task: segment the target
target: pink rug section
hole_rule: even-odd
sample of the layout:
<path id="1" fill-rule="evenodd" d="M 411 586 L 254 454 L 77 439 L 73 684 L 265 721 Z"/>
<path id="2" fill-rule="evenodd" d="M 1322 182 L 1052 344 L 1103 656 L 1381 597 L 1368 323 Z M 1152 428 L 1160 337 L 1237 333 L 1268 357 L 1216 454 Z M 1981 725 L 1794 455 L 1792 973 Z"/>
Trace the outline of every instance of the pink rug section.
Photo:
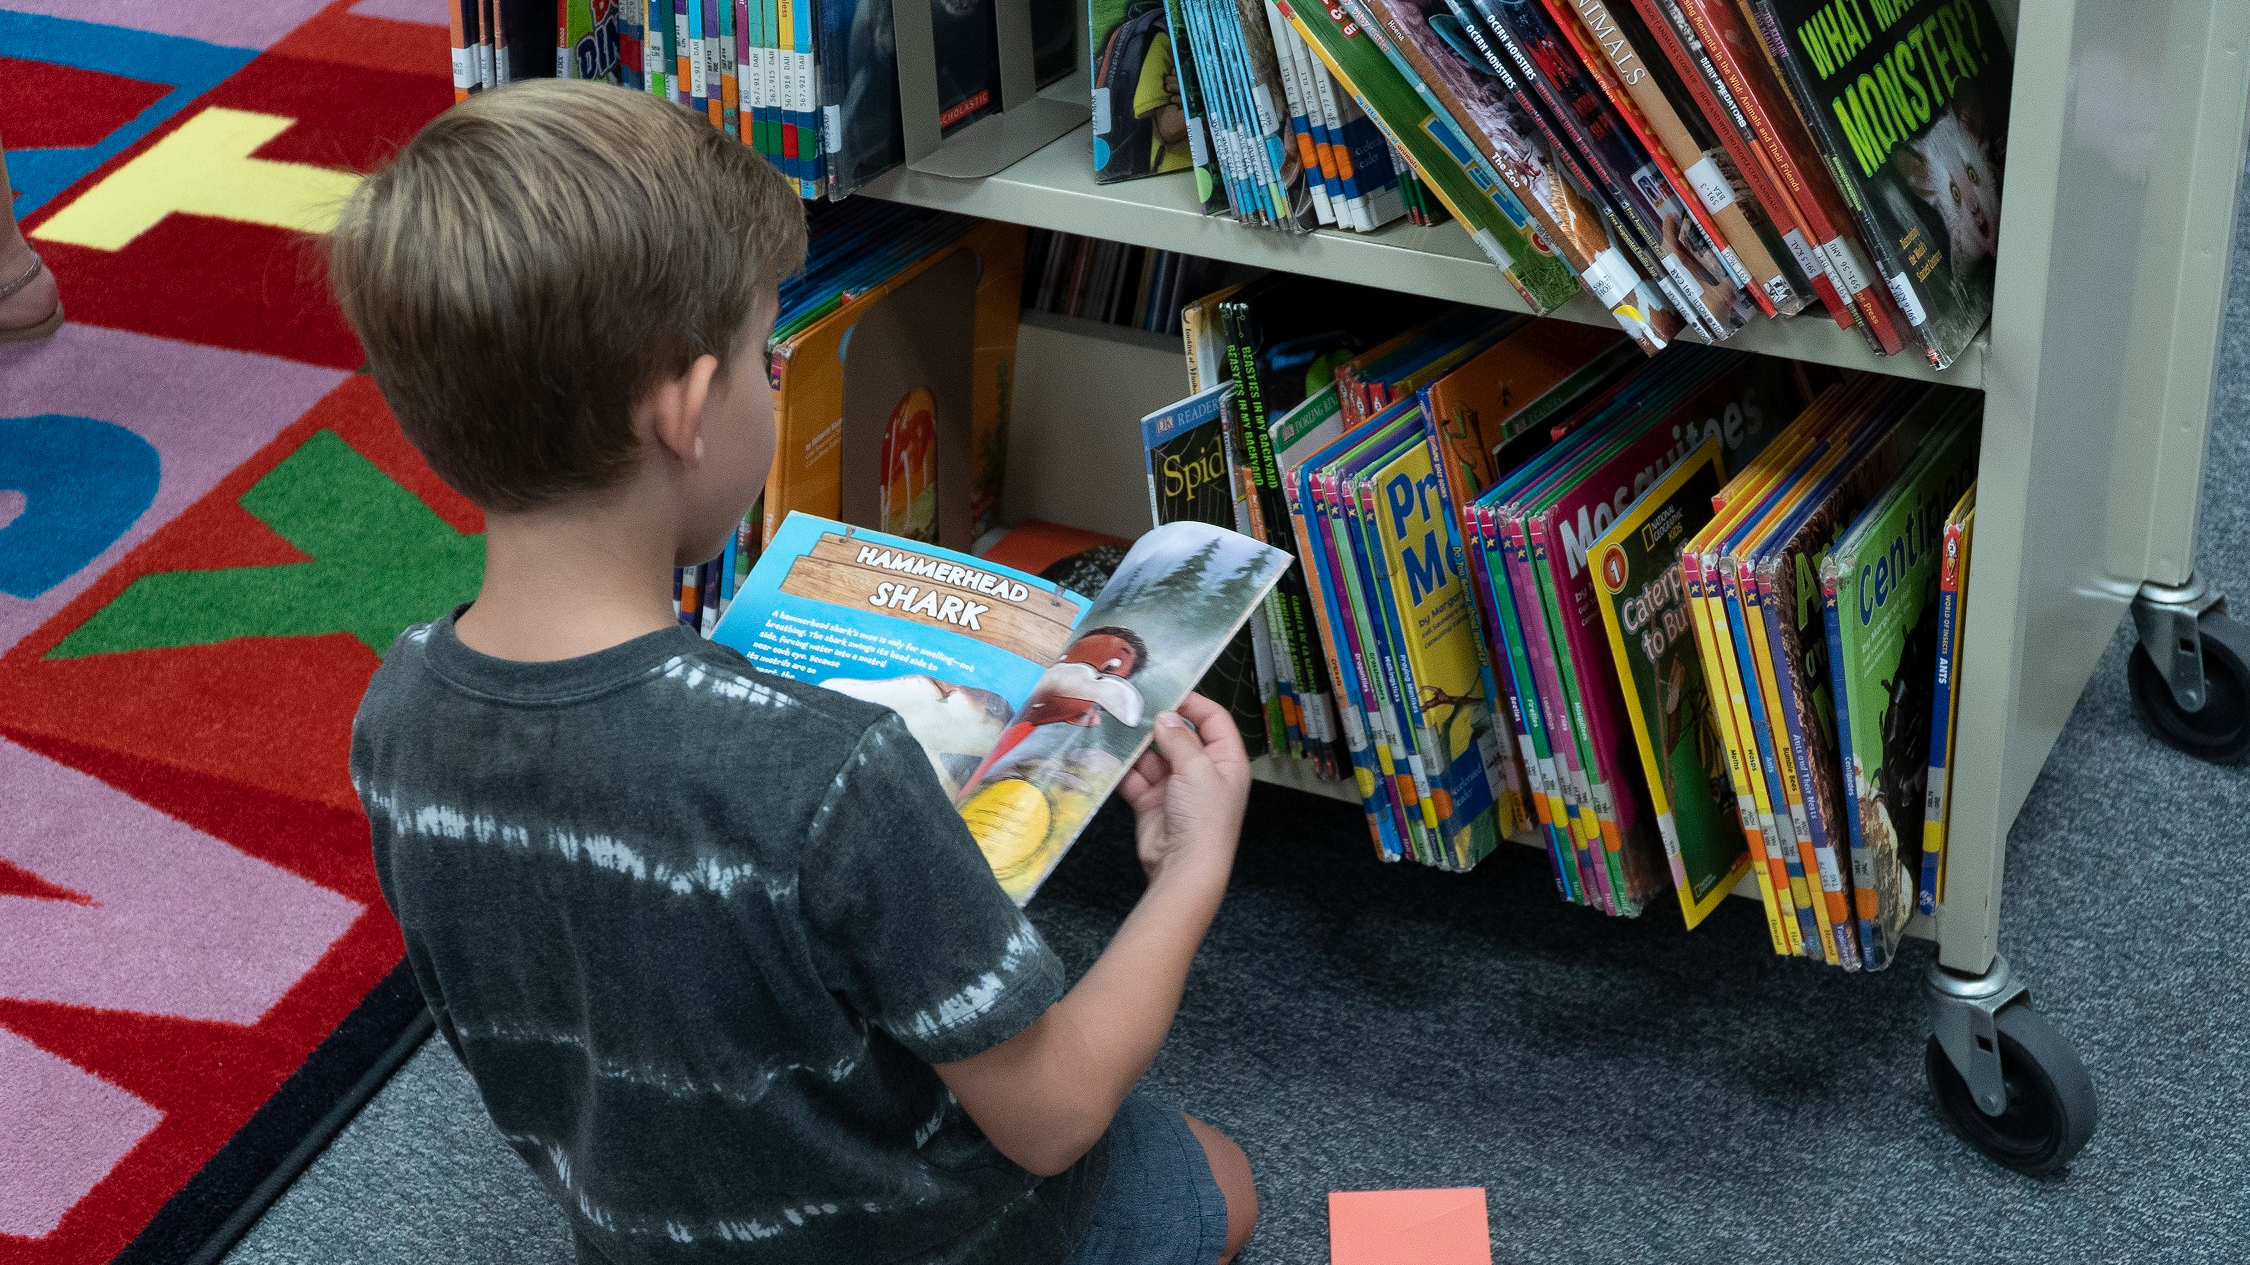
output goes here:
<path id="1" fill-rule="evenodd" d="M 92 898 L 92 903 L 0 895 L 0 997 L 244 1025 L 254 1023 L 306 974 L 364 911 L 360 904 L 172 819 L 96 779 L 0 740 L 1 859 L 55 885 Z"/>
<path id="2" fill-rule="evenodd" d="M 356 16 L 446 27 L 450 27 L 450 7 L 447 0 L 359 0 L 347 11 Z"/>
<path id="3" fill-rule="evenodd" d="M 6 1031 L 0 1029 L 0 1118 L 9 1124 L 0 1134 L 0 1234 L 37 1238 L 53 1230 L 64 1214 L 100 1182 L 161 1119 L 160 1111 L 126 1091 Z"/>
<path id="4" fill-rule="evenodd" d="M 0 654 L 43 623 L 154 531 L 186 508 L 349 376 L 344 372 L 256 354 L 205 347 L 100 327 L 67 324 L 48 341 L 0 346 L 0 418 L 56 413 L 94 418 L 131 429 L 156 449 L 162 462 L 156 499 L 125 534 L 68 579 L 29 601 L 0 592 Z M 0 505 L 0 517 L 12 518 L 22 507 L 20 496 Z"/>
<path id="5" fill-rule="evenodd" d="M 265 50 L 326 6 L 329 0 L 7 0 L 7 9 L 192 39 L 230 47 Z"/>

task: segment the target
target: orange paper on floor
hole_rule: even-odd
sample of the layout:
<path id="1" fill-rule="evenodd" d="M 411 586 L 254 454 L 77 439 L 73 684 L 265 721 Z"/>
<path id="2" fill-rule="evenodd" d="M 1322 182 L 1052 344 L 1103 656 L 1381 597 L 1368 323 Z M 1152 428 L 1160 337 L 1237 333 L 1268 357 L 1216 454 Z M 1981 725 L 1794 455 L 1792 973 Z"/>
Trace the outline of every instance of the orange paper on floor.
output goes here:
<path id="1" fill-rule="evenodd" d="M 1330 1193 L 1331 1265 L 1492 1265 L 1485 1188 L 1447 1189 L 1340 1192 Z"/>

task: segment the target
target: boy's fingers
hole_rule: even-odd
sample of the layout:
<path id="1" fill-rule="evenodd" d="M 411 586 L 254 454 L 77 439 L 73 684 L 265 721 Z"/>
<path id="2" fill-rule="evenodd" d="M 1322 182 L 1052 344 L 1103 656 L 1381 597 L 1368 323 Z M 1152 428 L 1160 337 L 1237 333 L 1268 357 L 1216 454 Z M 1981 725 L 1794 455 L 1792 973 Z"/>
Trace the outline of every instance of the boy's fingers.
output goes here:
<path id="1" fill-rule="evenodd" d="M 1187 773 L 1195 767 L 1210 763 L 1202 742 L 1193 727 L 1176 712 L 1165 712 L 1158 715 L 1153 726 L 1156 747 L 1173 773 Z"/>
<path id="2" fill-rule="evenodd" d="M 1128 780 L 1138 777 L 1144 785 L 1154 785 L 1162 781 L 1168 775 L 1169 770 L 1161 754 L 1153 748 L 1144 751 L 1127 773 Z"/>
<path id="3" fill-rule="evenodd" d="M 1206 755 L 1216 762 L 1225 763 L 1237 761 L 1247 763 L 1247 754 L 1238 727 L 1225 707 L 1199 693 L 1191 692 L 1181 702 L 1179 712 L 1195 725 L 1200 734 Z"/>

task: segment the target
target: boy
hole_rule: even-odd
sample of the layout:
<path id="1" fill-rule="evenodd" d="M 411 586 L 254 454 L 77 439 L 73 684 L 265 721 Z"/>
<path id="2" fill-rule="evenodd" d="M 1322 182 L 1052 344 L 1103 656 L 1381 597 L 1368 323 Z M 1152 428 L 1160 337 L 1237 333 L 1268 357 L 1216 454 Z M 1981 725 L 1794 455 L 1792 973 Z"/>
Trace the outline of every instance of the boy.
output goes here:
<path id="1" fill-rule="evenodd" d="M 401 635 L 373 680 L 355 724 L 351 773 L 371 820 L 377 870 L 440 1031 L 474 1077 L 493 1120 L 566 1211 L 582 1262 L 1206 1262 L 1232 1259 L 1256 1216 L 1246 1160 L 1222 1134 L 1129 1094 L 1168 1031 L 1191 959 L 1223 895 L 1247 793 L 1247 760 L 1223 709 L 1194 698 L 1156 724 L 1156 746 L 1125 781 L 1149 887 L 1100 960 L 1065 994 L 1061 964 L 1003 894 L 901 719 L 873 703 L 771 677 L 677 625 L 668 602 L 670 568 L 712 557 L 758 493 L 776 444 L 764 355 L 781 279 L 805 253 L 802 206 L 764 160 L 688 113 L 644 95 L 586 83 L 537 81 L 474 97 L 435 120 L 353 195 L 330 246 L 337 293 L 402 428 L 437 472 L 487 513 L 486 574 L 474 604 Z"/>

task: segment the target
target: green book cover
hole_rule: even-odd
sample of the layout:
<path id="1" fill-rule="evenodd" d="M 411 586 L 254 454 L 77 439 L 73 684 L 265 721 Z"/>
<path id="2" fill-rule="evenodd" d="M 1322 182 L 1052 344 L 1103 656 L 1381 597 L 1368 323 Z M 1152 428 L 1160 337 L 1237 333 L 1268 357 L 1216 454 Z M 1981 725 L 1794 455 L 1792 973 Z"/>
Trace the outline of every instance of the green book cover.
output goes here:
<path id="1" fill-rule="evenodd" d="M 1854 523 L 1821 567 L 1851 844 L 1855 911 L 1868 970 L 1888 965 L 1914 903 L 1926 782 L 1928 740 L 1933 713 L 1942 537 L 1946 516 L 1976 477 L 1979 425 L 1965 417 L 1934 429 L 1908 470 Z"/>
<path id="2" fill-rule="evenodd" d="M 1750 865 L 1746 842 L 1727 777 L 1726 762 L 1687 609 L 1679 557 L 1682 545 L 1712 519 L 1712 499 L 1725 482 L 1715 435 L 1639 498 L 1591 548 L 1602 617 L 1685 923 L 1692 929 L 1722 902 Z"/>

